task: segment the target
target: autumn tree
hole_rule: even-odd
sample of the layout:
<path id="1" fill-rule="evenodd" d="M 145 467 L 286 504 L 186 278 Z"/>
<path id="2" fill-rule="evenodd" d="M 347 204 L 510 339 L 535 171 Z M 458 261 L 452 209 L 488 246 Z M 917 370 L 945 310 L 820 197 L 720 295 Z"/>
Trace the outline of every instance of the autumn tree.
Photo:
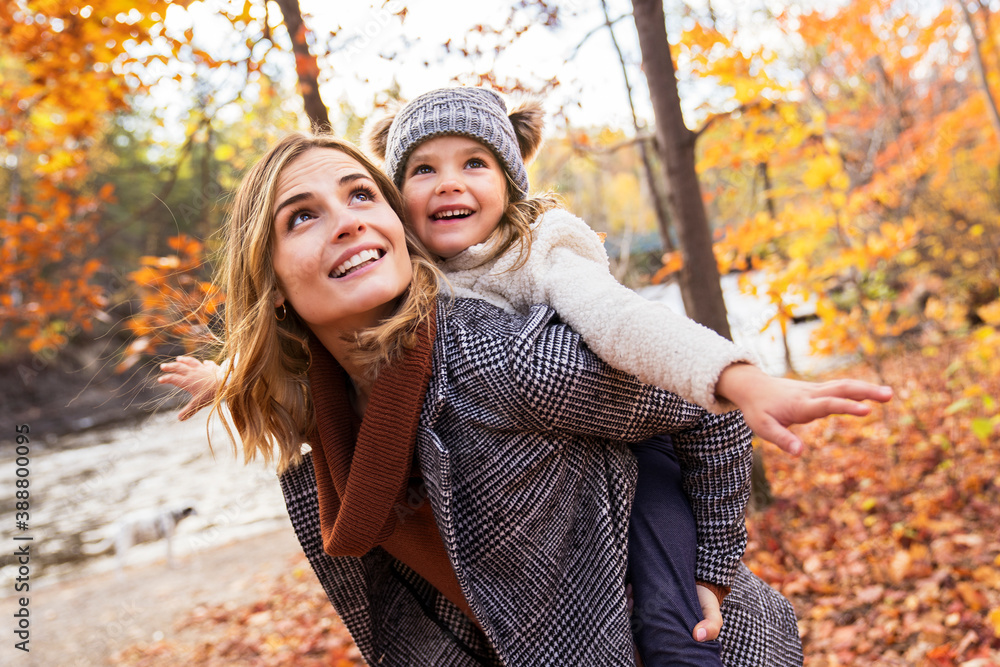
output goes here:
<path id="1" fill-rule="evenodd" d="M 695 166 L 695 134 L 685 125 L 680 103 L 674 66 L 666 31 L 662 0 L 633 0 L 633 16 L 638 34 L 645 73 L 656 119 L 656 135 L 662 163 L 665 169 L 669 208 L 678 233 L 680 250 L 684 259 L 680 281 L 681 289 L 688 316 L 727 338 L 732 338 L 722 294 L 717 267 L 712 249 L 712 235 L 701 194 L 701 189 Z"/>
<path id="2" fill-rule="evenodd" d="M 698 167 L 722 235 L 715 249 L 722 270 L 761 271 L 744 285 L 772 301 L 774 318 L 784 328 L 803 310 L 815 312 L 821 322 L 812 335 L 818 353 L 858 354 L 877 369 L 903 345 L 920 345 L 932 355 L 951 337 L 974 333 L 974 341 L 996 341 L 993 319 L 1000 292 L 997 213 L 997 140 L 988 92 L 1000 82 L 995 45 L 997 23 L 983 5 L 971 14 L 979 42 L 972 40 L 968 18 L 953 4 L 932 12 L 917 12 L 918 4 L 887 1 L 846 3 L 833 13 L 788 11 L 772 17 L 757 15 L 789 38 L 783 46 L 752 41 L 736 22 L 701 17 L 684 32 L 677 45 L 692 75 L 715 81 L 730 96 L 708 108 L 698 142 Z M 966 363 L 979 364 L 991 354 L 978 342 Z"/>
<path id="3" fill-rule="evenodd" d="M 0 4 L 0 41 L 3 45 L 0 70 L 4 83 L 0 96 L 0 155 L 3 159 L 0 230 L 2 240 L 0 325 L 11 352 L 24 342 L 35 353 L 58 348 L 75 332 L 89 327 L 106 303 L 98 278 L 103 264 L 92 252 L 100 209 L 114 200 L 113 187 L 92 182 L 88 154 L 114 114 L 130 107 L 130 96 L 143 89 L 143 83 L 126 71 L 137 60 L 128 47 L 152 42 L 161 28 L 170 0 L 147 0 L 138 3 L 109 0 L 82 6 L 77 2 L 17 0 Z"/>

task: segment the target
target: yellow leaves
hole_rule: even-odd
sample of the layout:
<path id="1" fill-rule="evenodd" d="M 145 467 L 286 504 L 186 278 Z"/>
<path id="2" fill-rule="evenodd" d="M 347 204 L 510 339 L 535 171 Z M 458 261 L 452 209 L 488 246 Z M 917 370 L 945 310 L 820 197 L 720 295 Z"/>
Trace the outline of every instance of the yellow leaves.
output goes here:
<path id="1" fill-rule="evenodd" d="M 945 330 L 950 331 L 959 330 L 965 326 L 965 311 L 961 304 L 958 304 L 952 301 L 947 302 L 936 297 L 931 297 L 927 299 L 923 314 L 926 318 L 935 322 Z"/>
<path id="2" fill-rule="evenodd" d="M 224 144 L 217 147 L 215 151 L 215 157 L 217 161 L 224 162 L 230 161 L 234 157 L 236 152 L 234 146 L 230 144 Z"/>
<path id="3" fill-rule="evenodd" d="M 1000 326 L 1000 299 L 997 299 L 986 305 L 981 307 L 976 310 L 977 315 L 988 325 L 995 327 Z"/>
<path id="4" fill-rule="evenodd" d="M 841 161 L 835 156 L 827 154 L 820 154 L 811 160 L 805 173 L 802 178 L 803 182 L 809 187 L 815 189 L 830 188 L 840 190 L 846 190 L 849 184 L 849 179 L 843 168 Z"/>
<path id="5" fill-rule="evenodd" d="M 987 619 L 993 632 L 996 637 L 1000 637 L 1000 608 L 996 608 L 989 613 Z"/>

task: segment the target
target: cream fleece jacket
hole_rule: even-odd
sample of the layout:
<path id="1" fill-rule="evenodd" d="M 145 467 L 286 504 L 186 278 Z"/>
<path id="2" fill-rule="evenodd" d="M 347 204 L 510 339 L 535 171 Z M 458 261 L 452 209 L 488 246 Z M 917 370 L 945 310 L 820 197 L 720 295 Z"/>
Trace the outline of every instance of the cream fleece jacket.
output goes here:
<path id="1" fill-rule="evenodd" d="M 645 299 L 616 281 L 610 272 L 608 256 L 599 237 L 584 221 L 561 208 L 545 212 L 532 226 L 532 244 L 526 263 L 515 269 L 519 254 L 515 249 L 488 263 L 482 262 L 491 252 L 492 240 L 473 246 L 440 264 L 457 297 L 480 298 L 506 310 L 526 314 L 532 304 L 546 304 L 554 308 L 562 320 L 572 327 L 592 350 L 608 364 L 716 413 L 730 411 L 736 406 L 715 396 L 715 387 L 723 369 L 735 362 L 757 363 L 753 355 L 713 331 L 669 309 L 666 305 Z"/>

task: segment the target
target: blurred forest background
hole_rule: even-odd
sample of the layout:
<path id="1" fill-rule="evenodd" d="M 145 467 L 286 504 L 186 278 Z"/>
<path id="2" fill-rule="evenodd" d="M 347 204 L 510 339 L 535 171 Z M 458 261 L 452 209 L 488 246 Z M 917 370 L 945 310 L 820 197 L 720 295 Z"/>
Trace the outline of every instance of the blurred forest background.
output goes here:
<path id="1" fill-rule="evenodd" d="M 460 63 L 454 83 L 490 86 L 510 96 L 539 95 L 550 113 L 545 148 L 530 168 L 533 188 L 557 190 L 572 211 L 603 233 L 616 277 L 634 287 L 690 275 L 739 274 L 744 289 L 768 300 L 759 327 L 817 317 L 812 343 L 816 355 L 850 355 L 856 365 L 840 373 L 893 385 L 897 398 L 869 420 L 829 420 L 802 430 L 808 452 L 797 461 L 766 450 L 773 502 L 751 512 L 748 564 L 796 603 L 809 665 L 1000 665 L 1000 96 L 1000 3 L 996 0 L 844 0 L 829 2 L 666 0 L 662 5 L 687 130 L 666 132 L 646 80 L 665 64 L 637 42 L 636 17 L 629 3 L 520 0 L 502 8 L 490 22 L 453 20 L 451 38 L 428 46 L 418 27 L 435 3 L 361 2 L 367 18 L 353 31 L 339 26 L 336 7 L 296 0 L 10 0 L 0 5 L 0 359 L 6 416 L 24 422 L 67 376 L 141 386 L 157 355 L 197 350 L 223 297 L 212 283 L 212 262 L 229 195 L 255 157 L 285 132 L 321 124 L 355 142 L 366 119 L 394 101 L 424 92 L 397 78 L 378 87 L 357 64 L 364 51 L 389 65 L 418 62 L 430 72 Z M 668 135 L 693 151 L 700 193 L 714 245 L 714 267 L 685 250 L 685 216 L 676 214 L 681 193 L 664 158 Z M 526 41 L 548 45 L 536 55 L 568 70 L 575 60 L 598 57 L 616 78 L 602 92 L 614 118 L 589 109 L 575 80 L 497 64 Z M 324 647 L 316 629 L 283 629 L 279 640 L 244 632 L 237 614 L 219 614 L 218 628 L 275 664 L 299 664 Z M 133 647 L 127 659 L 177 664 L 184 647 Z M 193 664 L 229 664 L 225 655 L 204 653 Z"/>

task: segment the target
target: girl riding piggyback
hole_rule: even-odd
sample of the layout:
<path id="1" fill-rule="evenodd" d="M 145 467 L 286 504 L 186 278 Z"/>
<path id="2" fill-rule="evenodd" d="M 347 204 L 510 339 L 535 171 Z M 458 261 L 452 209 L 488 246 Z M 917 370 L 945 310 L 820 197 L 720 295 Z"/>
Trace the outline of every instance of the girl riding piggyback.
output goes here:
<path id="1" fill-rule="evenodd" d="M 481 298 L 501 308 L 526 314 L 534 304 L 547 303 L 608 364 L 717 413 L 741 408 L 751 429 L 793 454 L 803 445 L 786 427 L 835 413 L 868 414 L 864 399 L 889 400 L 889 389 L 855 381 L 814 384 L 770 377 L 754 366 L 750 353 L 662 304 L 648 301 L 613 279 L 601 239 L 586 223 L 563 208 L 553 196 L 530 196 L 526 166 L 541 144 L 543 111 L 537 103 L 526 103 L 508 114 L 504 101 L 493 91 L 476 88 L 445 88 L 420 95 L 393 115 L 373 121 L 362 138 L 403 193 L 407 223 L 436 258 L 456 297 Z M 737 492 L 726 486 L 727 453 L 703 451 L 661 436 L 631 447 L 639 462 L 639 479 L 629 531 L 629 570 L 636 608 L 644 614 L 636 629 L 637 646 L 645 664 L 720 664 L 718 644 L 714 640 L 722 623 L 717 611 L 732 582 L 729 577 L 744 549 L 743 504 L 727 505 L 727 515 L 718 499 Z"/>
<path id="2" fill-rule="evenodd" d="M 835 414 L 867 415 L 871 408 L 860 401 L 891 399 L 891 389 L 853 380 L 813 383 L 770 377 L 754 365 L 754 356 L 704 326 L 646 299 L 618 283 L 609 272 L 607 255 L 599 237 L 585 222 L 562 208 L 552 196 L 529 197 L 526 167 L 541 145 L 543 112 L 537 103 L 527 102 L 508 115 L 504 101 L 492 90 L 459 87 L 434 90 L 415 99 L 394 115 L 376 120 L 365 132 L 366 148 L 384 161 L 385 170 L 403 192 L 408 223 L 431 252 L 436 255 L 457 296 L 484 299 L 502 308 L 523 312 L 536 303 L 550 304 L 598 355 L 610 364 L 718 414 L 739 407 L 753 432 L 792 454 L 801 453 L 802 443 L 787 427 Z"/>

